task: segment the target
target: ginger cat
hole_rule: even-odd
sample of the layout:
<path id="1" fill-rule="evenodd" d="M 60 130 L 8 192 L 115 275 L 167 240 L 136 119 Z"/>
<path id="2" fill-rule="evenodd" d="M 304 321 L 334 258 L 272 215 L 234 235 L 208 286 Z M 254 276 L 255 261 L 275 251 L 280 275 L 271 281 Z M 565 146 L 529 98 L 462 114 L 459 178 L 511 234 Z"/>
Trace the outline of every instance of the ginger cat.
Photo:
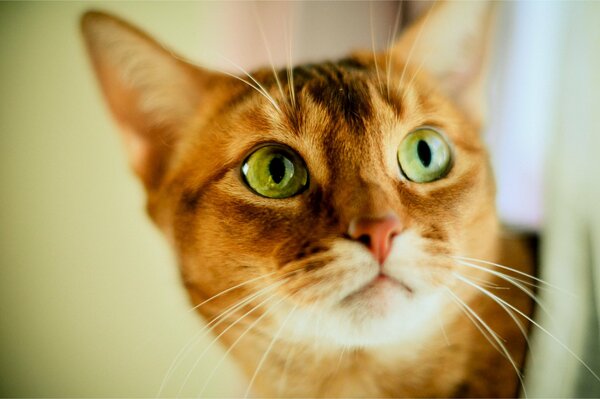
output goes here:
<path id="1" fill-rule="evenodd" d="M 503 236 L 496 216 L 493 174 L 480 133 L 486 112 L 481 105 L 492 19 L 491 5 L 483 2 L 438 3 L 403 33 L 395 45 L 385 53 L 358 52 L 340 60 L 271 71 L 270 67 L 237 77 L 197 67 L 175 56 L 141 31 L 114 16 L 92 11 L 83 16 L 82 28 L 89 54 L 107 101 L 119 125 L 131 165 L 146 187 L 148 213 L 173 245 L 190 299 L 249 377 L 249 391 L 261 396 L 324 397 L 446 397 L 461 396 L 516 397 L 526 348 L 527 317 L 532 313 L 531 293 L 514 278 L 532 273 L 532 259 L 520 241 Z"/>

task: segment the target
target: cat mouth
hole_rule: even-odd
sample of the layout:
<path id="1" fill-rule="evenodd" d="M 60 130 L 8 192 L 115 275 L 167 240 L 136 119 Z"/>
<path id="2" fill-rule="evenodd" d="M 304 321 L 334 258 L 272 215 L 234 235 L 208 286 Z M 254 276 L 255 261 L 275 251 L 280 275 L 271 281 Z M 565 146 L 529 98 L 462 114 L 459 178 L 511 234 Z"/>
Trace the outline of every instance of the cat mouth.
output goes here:
<path id="1" fill-rule="evenodd" d="M 357 290 L 352 292 L 344 298 L 343 302 L 349 302 L 361 298 L 359 299 L 382 297 L 388 296 L 390 291 L 400 291 L 408 296 L 412 296 L 414 292 L 412 288 L 405 283 L 385 273 L 381 272 L 371 280 Z"/>
<path id="2" fill-rule="evenodd" d="M 387 274 L 382 272 L 377 276 L 369 283 L 365 289 L 373 287 L 377 287 L 379 285 L 389 284 L 404 291 L 408 294 L 413 294 L 413 289 L 403 282 Z"/>

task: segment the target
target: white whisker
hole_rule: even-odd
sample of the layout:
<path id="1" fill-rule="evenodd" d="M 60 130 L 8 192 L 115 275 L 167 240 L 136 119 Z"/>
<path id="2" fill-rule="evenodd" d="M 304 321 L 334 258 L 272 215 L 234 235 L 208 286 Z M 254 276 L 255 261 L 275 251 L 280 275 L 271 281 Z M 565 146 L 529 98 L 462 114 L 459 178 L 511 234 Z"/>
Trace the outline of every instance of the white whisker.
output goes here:
<path id="1" fill-rule="evenodd" d="M 472 280 L 476 282 L 481 286 L 492 289 L 499 290 L 506 290 L 510 289 L 510 287 L 502 286 L 499 285 L 486 280 L 482 278 L 478 278 L 470 275 L 468 277 Z"/>
<path id="2" fill-rule="evenodd" d="M 527 398 L 526 390 L 523 378 L 518 367 L 502 341 L 499 337 L 497 333 L 486 324 L 478 314 L 474 311 L 461 299 L 454 293 L 451 289 L 447 288 L 451 295 L 463 305 L 467 311 L 469 311 L 482 325 L 490 334 L 498 344 L 507 359 L 511 364 L 516 373 L 518 378 L 520 381 L 523 388 L 523 392 L 525 397 Z"/>
<path id="3" fill-rule="evenodd" d="M 394 24 L 392 32 L 390 36 L 388 44 L 388 48 L 390 48 L 392 42 L 395 38 L 398 32 L 402 8 L 402 4 L 400 2 L 397 6 L 397 10 Z M 390 53 L 388 50 L 387 60 L 386 73 L 386 77 L 387 87 L 386 85 L 387 93 L 387 97 L 389 98 L 390 77 L 392 69 L 392 58 Z"/>
<path id="4" fill-rule="evenodd" d="M 282 280 L 290 275 L 298 272 L 298 270 L 294 270 L 283 274 L 270 284 L 256 291 L 251 293 L 244 297 L 239 301 L 228 307 L 222 312 L 210 321 L 191 338 L 177 354 L 171 364 L 162 380 L 157 396 L 160 397 L 167 382 L 183 357 L 188 352 L 190 348 L 194 346 L 214 328 L 236 311 L 254 299 L 264 294 L 268 290 L 272 288 L 279 283 L 283 284 Z M 200 304 L 192 308 L 195 309 L 215 298 L 242 286 L 269 276 L 278 272 L 273 272 L 247 281 L 230 288 L 204 301 Z"/>
<path id="5" fill-rule="evenodd" d="M 404 82 L 404 77 L 407 67 L 409 64 L 414 50 L 420 38 L 425 26 L 427 25 L 432 10 L 435 3 L 433 3 L 427 11 L 423 22 L 420 27 L 416 37 L 412 44 L 406 59 L 401 75 L 399 83 L 401 89 Z"/>
<path id="6" fill-rule="evenodd" d="M 288 351 L 281 374 L 279 379 L 277 393 L 278 391 L 278 396 L 282 396 L 282 392 L 285 387 L 287 383 L 288 375 L 288 370 L 290 362 L 291 362 L 292 354 L 293 353 L 295 354 L 294 350 L 295 346 L 292 346 Z"/>
<path id="7" fill-rule="evenodd" d="M 456 296 L 449 287 L 445 287 L 450 291 L 451 297 L 455 303 L 459 305 L 459 308 L 467 317 L 486 339 L 490 344 L 494 348 L 500 353 L 504 356 L 504 354 L 501 350 L 497 343 L 492 341 L 490 332 L 484 331 L 477 321 L 465 308 L 466 304 L 464 306 L 461 302 L 457 301 Z"/>
<path id="8" fill-rule="evenodd" d="M 254 84 L 254 85 L 242 78 L 234 74 L 232 74 L 223 71 L 223 73 L 238 79 L 252 87 L 264 96 L 274 107 L 281 115 L 282 112 L 279 106 L 275 100 L 261 84 L 248 72 L 245 69 L 224 56 L 221 57 L 229 62 L 233 66 L 235 67 L 248 77 Z"/>
<path id="9" fill-rule="evenodd" d="M 275 271 L 246 281 L 242 283 L 236 285 L 224 290 L 213 296 L 196 305 L 188 311 L 191 312 L 196 310 L 205 304 L 231 291 L 251 283 L 273 275 L 277 273 L 277 271 Z"/>
<path id="10" fill-rule="evenodd" d="M 565 290 L 546 281 L 542 279 L 516 269 L 507 266 L 492 262 L 474 258 L 459 256 L 450 256 L 456 259 L 474 262 L 481 263 L 514 272 L 515 273 L 521 275 L 558 290 L 568 295 L 575 297 L 576 295 Z"/>
<path id="11" fill-rule="evenodd" d="M 586 363 L 561 341 L 552 334 L 550 332 L 520 310 L 508 302 L 488 291 L 480 287 L 475 287 L 485 294 L 498 303 L 502 303 L 516 312 L 529 321 L 550 337 L 569 353 L 584 366 L 600 383 L 600 378 Z"/>
<path id="12" fill-rule="evenodd" d="M 274 344 L 278 339 L 288 321 L 296 310 L 298 305 L 297 303 L 287 316 L 274 336 L 270 343 L 268 347 L 261 358 L 249 383 L 244 397 L 247 398 L 251 390 L 253 384 L 260 370 L 268 355 L 272 349 Z"/>
<path id="13" fill-rule="evenodd" d="M 450 346 L 450 342 L 445 329 L 443 322 L 439 316 L 438 314 L 436 318 L 437 321 L 444 338 L 446 343 L 446 346 Z"/>
<path id="14" fill-rule="evenodd" d="M 497 303 L 502 307 L 515 323 L 521 332 L 527 343 L 527 348 L 532 348 L 529 341 L 527 332 L 525 328 L 521 322 L 514 314 L 511 310 L 501 303 Z M 482 287 L 463 276 L 455 272 L 454 271 L 454 276 L 459 280 L 478 289 L 485 291 Z"/>
<path id="15" fill-rule="evenodd" d="M 257 297 L 261 296 L 264 292 L 272 287 L 274 283 L 254 292 L 251 293 L 227 308 L 216 317 L 211 320 L 191 338 L 177 354 L 169 367 L 162 380 L 157 396 L 160 397 L 167 382 L 183 357 L 188 352 L 190 348 L 194 346 L 205 336 L 209 333 L 212 328 L 220 324 L 223 320 L 243 306 Z M 231 290 L 238 287 L 233 287 L 228 290 Z M 203 302 L 204 305 L 208 300 Z"/>
<path id="16" fill-rule="evenodd" d="M 246 334 L 250 332 L 266 315 L 273 311 L 273 309 L 283 302 L 288 297 L 283 297 L 275 304 L 270 307 L 247 327 L 245 331 L 233 342 L 222 356 L 220 360 L 213 368 L 211 372 L 207 378 L 198 396 L 198 397 L 202 397 L 203 394 L 210 381 L 211 381 L 216 371 L 229 354 L 243 338 Z"/>
<path id="17" fill-rule="evenodd" d="M 502 279 L 510 283 L 521 290 L 533 300 L 550 318 L 553 323 L 556 323 L 553 317 L 547 309 L 545 305 L 537 297 L 532 291 L 518 282 L 526 283 L 519 279 L 512 277 L 498 271 L 493 270 L 466 262 L 458 260 L 456 260 L 459 264 L 489 273 Z"/>
<path id="18" fill-rule="evenodd" d="M 338 359 L 335 372 L 332 374 L 336 374 L 339 372 L 344 355 L 348 346 L 344 345 L 341 350 Z"/>
<path id="19" fill-rule="evenodd" d="M 426 60 L 426 57 L 423 57 L 423 58 L 416 69 L 415 70 L 411 78 L 406 86 L 406 87 L 410 87 L 418 75 L 422 68 Z"/>
<path id="20" fill-rule="evenodd" d="M 273 298 L 279 294 L 275 292 L 257 305 L 253 307 L 224 329 L 221 333 L 217 335 L 201 353 L 198 357 L 185 377 L 183 383 L 182 383 L 178 392 L 177 397 L 180 396 L 191 375 L 200 362 L 204 356 L 208 351 L 219 339 L 222 336 L 234 326 L 241 320 L 262 306 L 266 303 Z M 271 288 L 277 288 L 276 286 Z"/>
<path id="21" fill-rule="evenodd" d="M 284 30 L 285 37 L 285 42 L 287 46 L 286 56 L 287 66 L 288 89 L 290 94 L 290 99 L 292 106 L 292 110 L 296 110 L 296 101 L 294 84 L 293 71 L 293 64 L 292 59 L 293 53 L 292 49 L 293 39 L 293 29 L 292 22 L 290 16 L 289 25 L 289 37 L 287 31 L 288 30 Z"/>
<path id="22" fill-rule="evenodd" d="M 375 43 L 374 29 L 373 18 L 373 11 L 372 2 L 369 2 L 370 23 L 371 37 L 371 41 L 372 47 L 373 57 L 376 73 L 379 90 L 382 91 L 382 89 L 379 69 L 377 59 Z M 389 85 L 389 80 L 388 83 Z"/>
<path id="23" fill-rule="evenodd" d="M 272 54 L 270 50 L 270 46 L 265 33 L 263 27 L 257 8 L 256 3 L 253 3 L 253 10 L 256 22 L 261 35 L 262 40 L 267 53 L 268 58 L 271 68 L 274 77 L 280 93 L 283 99 L 287 98 L 286 97 L 284 92 L 279 78 L 274 65 Z"/>

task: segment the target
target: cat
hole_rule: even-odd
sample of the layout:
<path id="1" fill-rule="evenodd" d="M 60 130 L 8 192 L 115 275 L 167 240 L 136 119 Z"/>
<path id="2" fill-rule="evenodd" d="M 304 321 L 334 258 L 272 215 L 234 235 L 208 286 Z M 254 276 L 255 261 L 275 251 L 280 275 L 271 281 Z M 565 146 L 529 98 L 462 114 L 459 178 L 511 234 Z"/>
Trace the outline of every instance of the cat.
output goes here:
<path id="1" fill-rule="evenodd" d="M 93 10 L 81 17 L 86 46 L 105 98 L 119 126 L 131 166 L 145 187 L 148 213 L 172 245 L 178 259 L 182 279 L 193 303 L 249 378 L 249 391 L 261 396 L 342 397 L 514 397 L 519 393 L 533 294 L 518 281 L 533 273 L 532 254 L 520 238 L 506 235 L 500 226 L 495 208 L 495 189 L 489 157 L 481 136 L 486 114 L 483 98 L 494 9 L 486 2 L 452 2 L 435 4 L 385 52 L 358 51 L 343 59 L 278 70 L 266 68 L 239 77 L 195 66 L 172 54 L 148 35 L 116 17 Z"/>

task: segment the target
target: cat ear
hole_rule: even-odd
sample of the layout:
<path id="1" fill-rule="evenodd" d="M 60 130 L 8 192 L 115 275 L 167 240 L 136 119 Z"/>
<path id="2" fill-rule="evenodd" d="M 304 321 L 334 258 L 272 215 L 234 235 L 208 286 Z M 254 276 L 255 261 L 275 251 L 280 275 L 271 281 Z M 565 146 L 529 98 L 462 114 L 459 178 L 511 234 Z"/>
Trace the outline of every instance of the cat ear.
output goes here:
<path id="1" fill-rule="evenodd" d="M 446 94 L 455 100 L 460 107 L 476 122 L 483 123 L 485 114 L 485 99 L 484 86 L 487 70 L 493 31 L 493 3 L 486 1 L 440 1 L 427 10 L 422 17 L 406 29 L 392 49 L 392 55 L 402 63 L 408 62 L 415 68 L 421 68 L 436 78 L 439 85 Z"/>
<path id="2" fill-rule="evenodd" d="M 178 58 L 140 30 L 115 17 L 100 12 L 90 11 L 83 16 L 81 22 L 82 30 L 87 48 L 107 102 L 121 129 L 130 163 L 147 188 L 152 188 L 158 185 L 167 165 L 169 158 L 182 127 L 197 111 L 207 99 L 208 91 L 223 78 L 221 75 L 200 69 Z"/>

